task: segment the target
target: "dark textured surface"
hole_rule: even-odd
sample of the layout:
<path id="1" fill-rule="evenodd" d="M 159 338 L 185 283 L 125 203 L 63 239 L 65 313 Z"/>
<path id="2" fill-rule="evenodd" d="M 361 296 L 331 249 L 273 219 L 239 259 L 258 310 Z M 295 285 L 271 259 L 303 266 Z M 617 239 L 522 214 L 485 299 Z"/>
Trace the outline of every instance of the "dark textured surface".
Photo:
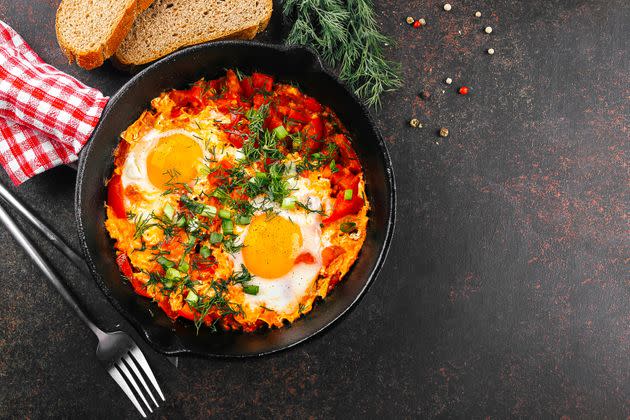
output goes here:
<path id="1" fill-rule="evenodd" d="M 387 53 L 403 63 L 406 87 L 384 98 L 384 107 L 375 115 L 390 146 L 400 191 L 398 228 L 385 268 L 359 307 L 332 330 L 292 350 L 264 358 L 245 360 L 182 360 L 178 370 L 143 345 L 169 400 L 158 414 L 165 417 L 250 416 L 272 417 L 389 416 L 626 418 L 630 413 L 630 282 L 628 278 L 627 161 L 630 89 L 630 5 L 625 1 L 454 1 L 451 13 L 442 12 L 440 2 L 377 1 L 381 26 L 400 44 Z M 0 302 L 0 417 L 135 416 L 134 410 L 94 358 L 95 339 L 67 309 L 4 230 L 0 228 L 2 275 Z M 67 65 L 54 41 L 54 0 L 33 2 L 0 0 L 0 18 L 13 25 L 45 60 L 110 94 L 129 77 L 107 65 L 90 73 Z M 17 193 L 76 247 L 72 208 L 74 173 L 59 167 L 17 188 Z M 104 327 L 127 326 L 89 279 L 82 279 L 53 251 L 48 252 L 60 268 L 67 270 L 70 283 Z M 429 26 L 416 30 L 403 23 L 406 15 L 425 16 Z M 283 29 L 277 16 L 262 40 L 281 39 Z M 426 127 L 418 131 L 405 125 L 410 116 L 419 117 Z M 435 144 L 438 127 L 448 126 L 451 136 Z M 468 84 L 473 92 L 464 98 L 454 92 L 459 85 Z M 422 101 L 416 94 L 425 89 L 433 93 L 429 101 Z M 495 28 L 491 36 L 481 33 L 485 23 Z M 449 89 L 440 81 L 449 75 L 455 81 Z M 484 15 L 480 20 L 471 16 L 478 8 Z M 491 57 L 483 53 L 490 46 L 497 52 Z"/>

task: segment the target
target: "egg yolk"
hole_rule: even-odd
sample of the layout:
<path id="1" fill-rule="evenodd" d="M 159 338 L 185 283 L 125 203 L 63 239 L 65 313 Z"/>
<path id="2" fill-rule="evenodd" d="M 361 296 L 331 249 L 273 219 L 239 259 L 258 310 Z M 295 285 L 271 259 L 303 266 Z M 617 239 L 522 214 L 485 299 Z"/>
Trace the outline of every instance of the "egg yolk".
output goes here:
<path id="1" fill-rule="evenodd" d="M 303 240 L 299 226 L 286 218 L 276 215 L 261 215 L 253 218 L 244 241 L 242 252 L 244 264 L 253 275 L 269 279 L 277 278 L 289 272 L 292 268 L 302 246 Z"/>
<path id="2" fill-rule="evenodd" d="M 152 184 L 159 188 L 165 188 L 168 184 L 173 182 L 182 183 L 188 183 L 197 176 L 197 163 L 203 156 L 203 151 L 197 142 L 190 137 L 182 134 L 172 134 L 159 139 L 157 145 L 149 154 L 147 158 L 147 170 L 149 179 Z"/>

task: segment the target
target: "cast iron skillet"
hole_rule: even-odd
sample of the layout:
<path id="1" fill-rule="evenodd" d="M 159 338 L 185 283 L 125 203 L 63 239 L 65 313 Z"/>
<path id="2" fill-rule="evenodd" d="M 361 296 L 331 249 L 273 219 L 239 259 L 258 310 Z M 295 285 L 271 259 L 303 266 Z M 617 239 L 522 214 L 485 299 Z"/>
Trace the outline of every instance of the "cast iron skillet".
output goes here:
<path id="1" fill-rule="evenodd" d="M 241 357 L 267 354 L 296 345 L 321 331 L 343 315 L 359 300 L 378 273 L 386 256 L 393 232 L 395 216 L 395 185 L 390 159 L 384 143 L 366 110 L 355 96 L 330 73 L 324 69 L 318 57 L 308 49 L 241 41 L 223 41 L 194 46 L 170 55 L 143 70 L 126 83 L 110 100 L 90 141 L 82 152 L 76 186 L 75 208 L 80 240 L 94 278 L 110 301 L 157 351 L 170 355 L 232 356 Z M 249 334 L 230 332 L 211 333 L 202 327 L 198 335 L 192 322 L 184 320 L 173 322 L 149 299 L 138 296 L 121 276 L 116 265 L 112 242 L 104 228 L 106 192 L 105 183 L 113 171 L 113 153 L 122 131 L 138 118 L 141 112 L 149 107 L 151 99 L 170 88 L 183 88 L 202 77 L 212 79 L 222 76 L 227 68 L 237 68 L 246 73 L 259 71 L 275 76 L 276 80 L 294 83 L 305 93 L 332 107 L 351 133 L 354 147 L 363 166 L 367 184 L 367 193 L 372 206 L 366 241 L 352 270 L 325 301 L 321 302 L 311 312 L 288 327 Z"/>

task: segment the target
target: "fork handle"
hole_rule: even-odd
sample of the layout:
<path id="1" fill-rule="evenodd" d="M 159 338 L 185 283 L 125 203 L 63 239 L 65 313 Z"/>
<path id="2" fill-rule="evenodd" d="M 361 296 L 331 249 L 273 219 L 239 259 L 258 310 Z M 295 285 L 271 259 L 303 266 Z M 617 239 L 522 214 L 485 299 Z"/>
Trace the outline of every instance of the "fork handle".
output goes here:
<path id="1" fill-rule="evenodd" d="M 89 276 L 90 272 L 84 259 L 80 256 L 71 248 L 54 232 L 42 221 L 38 218 L 0 182 L 0 198 L 4 199 L 7 203 L 15 209 L 21 214 L 35 227 L 56 247 L 79 269 L 85 274 Z"/>
<path id="2" fill-rule="evenodd" d="M 85 312 L 80 306 L 77 299 L 61 278 L 49 264 L 21 229 L 6 211 L 0 204 L 0 220 L 6 227 L 19 244 L 40 269 L 46 277 L 62 296 L 79 317 L 92 331 L 96 336 L 100 338 L 106 334 L 93 323 Z"/>

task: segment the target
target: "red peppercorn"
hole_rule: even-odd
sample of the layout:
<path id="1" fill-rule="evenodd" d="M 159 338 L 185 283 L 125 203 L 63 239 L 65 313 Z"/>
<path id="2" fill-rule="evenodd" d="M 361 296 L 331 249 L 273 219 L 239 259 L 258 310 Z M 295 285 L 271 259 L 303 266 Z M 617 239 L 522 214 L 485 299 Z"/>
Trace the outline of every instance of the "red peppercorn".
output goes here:
<path id="1" fill-rule="evenodd" d="M 467 95 L 469 92 L 469 88 L 467 86 L 463 86 L 459 88 L 459 94 L 463 95 Z"/>
<path id="2" fill-rule="evenodd" d="M 413 27 L 415 28 L 419 28 L 421 26 L 421 22 L 418 20 L 417 20 L 413 23 Z"/>

